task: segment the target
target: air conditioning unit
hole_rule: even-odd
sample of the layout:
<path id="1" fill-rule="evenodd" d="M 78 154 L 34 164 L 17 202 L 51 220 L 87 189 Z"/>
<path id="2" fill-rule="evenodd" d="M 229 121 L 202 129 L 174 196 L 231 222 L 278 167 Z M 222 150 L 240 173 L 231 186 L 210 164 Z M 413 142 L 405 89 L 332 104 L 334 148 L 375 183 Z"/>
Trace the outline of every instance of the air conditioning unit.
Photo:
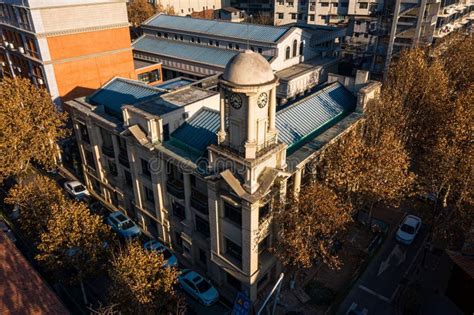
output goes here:
<path id="1" fill-rule="evenodd" d="M 19 47 L 18 50 L 21 54 L 25 54 L 25 51 L 23 47 Z"/>
<path id="2" fill-rule="evenodd" d="M 44 83 L 42 79 L 40 78 L 38 79 L 37 80 L 37 81 L 39 85 L 43 85 Z"/>
<path id="3" fill-rule="evenodd" d="M 15 49 L 15 47 L 13 43 L 10 43 L 9 45 L 11 49 Z"/>
<path id="4" fill-rule="evenodd" d="M 18 73 L 21 73 L 22 71 L 20 67 L 17 67 L 16 69 Z"/>
<path id="5" fill-rule="evenodd" d="M 4 67 L 5 67 L 6 63 L 5 65 L 5 62 L 1 62 L 1 66 Z"/>
<path id="6" fill-rule="evenodd" d="M 4 45 L 5 47 L 9 47 L 9 42 L 8 41 L 4 41 Z"/>

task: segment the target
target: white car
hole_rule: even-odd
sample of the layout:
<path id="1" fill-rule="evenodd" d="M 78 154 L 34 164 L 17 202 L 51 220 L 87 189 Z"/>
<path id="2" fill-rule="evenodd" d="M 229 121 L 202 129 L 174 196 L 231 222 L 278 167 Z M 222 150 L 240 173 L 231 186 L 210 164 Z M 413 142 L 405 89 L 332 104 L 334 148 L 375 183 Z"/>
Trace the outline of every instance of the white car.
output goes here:
<path id="1" fill-rule="evenodd" d="M 90 195 L 89 191 L 87 189 L 83 184 L 78 181 L 69 181 L 64 184 L 64 187 L 69 194 L 73 197 L 78 200 L 81 200 Z"/>
<path id="2" fill-rule="evenodd" d="M 397 231 L 395 236 L 397 241 L 401 243 L 406 245 L 410 245 L 414 240 L 416 236 L 419 231 L 422 224 L 422 220 L 418 217 L 413 215 L 407 215 L 402 222 L 399 227 Z"/>

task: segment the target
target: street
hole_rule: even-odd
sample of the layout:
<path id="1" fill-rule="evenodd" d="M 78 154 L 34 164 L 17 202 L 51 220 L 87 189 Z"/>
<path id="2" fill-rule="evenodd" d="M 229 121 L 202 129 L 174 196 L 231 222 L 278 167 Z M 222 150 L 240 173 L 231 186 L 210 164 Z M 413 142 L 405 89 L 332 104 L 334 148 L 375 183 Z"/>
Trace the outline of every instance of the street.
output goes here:
<path id="1" fill-rule="evenodd" d="M 392 232 L 388 237 L 381 251 L 373 260 L 362 275 L 354 285 L 349 293 L 339 307 L 337 314 L 346 314 L 349 309 L 356 307 L 358 311 L 361 311 L 367 314 L 395 314 L 395 308 L 392 303 L 397 295 L 400 285 L 403 281 L 405 273 L 409 270 L 415 261 L 417 256 L 422 250 L 423 244 L 428 232 L 427 226 L 423 225 L 413 244 L 409 245 L 404 245 L 397 243 Z"/>

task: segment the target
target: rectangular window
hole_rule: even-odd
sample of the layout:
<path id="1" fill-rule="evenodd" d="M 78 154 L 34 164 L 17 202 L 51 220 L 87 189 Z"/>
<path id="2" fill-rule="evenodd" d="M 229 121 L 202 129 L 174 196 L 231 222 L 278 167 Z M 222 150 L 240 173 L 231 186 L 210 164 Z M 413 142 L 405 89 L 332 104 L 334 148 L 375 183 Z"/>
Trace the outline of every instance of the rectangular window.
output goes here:
<path id="1" fill-rule="evenodd" d="M 359 8 L 362 9 L 367 9 L 368 7 L 368 3 L 366 2 L 363 2 L 359 3 Z"/>
<path id="2" fill-rule="evenodd" d="M 279 19 L 284 19 L 284 13 L 277 13 L 278 20 Z"/>
<path id="3" fill-rule="evenodd" d="M 148 177 L 151 177 L 151 173 L 149 167 L 149 162 L 147 160 L 141 159 L 141 162 L 142 174 Z"/>
<path id="4" fill-rule="evenodd" d="M 328 7 L 329 5 L 329 3 L 327 2 L 321 2 L 320 5 L 321 3 L 321 7 Z"/>
<path id="5" fill-rule="evenodd" d="M 241 283 L 240 281 L 228 273 L 226 273 L 227 283 L 228 285 L 232 287 L 238 291 L 241 291 L 242 288 Z"/>
<path id="6" fill-rule="evenodd" d="M 315 15 L 314 14 L 310 14 L 309 17 L 310 21 L 315 21 Z"/>
<path id="7" fill-rule="evenodd" d="M 131 174 L 129 171 L 124 170 L 124 174 L 125 180 L 126 185 L 130 187 L 133 187 L 133 184 Z"/>
<path id="8" fill-rule="evenodd" d="M 146 83 L 150 83 L 161 80 L 161 73 L 159 69 L 156 69 L 149 72 L 138 74 L 138 80 L 139 80 Z"/>
<path id="9" fill-rule="evenodd" d="M 153 192 L 153 190 L 147 187 L 144 187 L 145 197 L 145 199 L 149 202 L 153 204 L 155 203 Z"/>
<path id="10" fill-rule="evenodd" d="M 201 234 L 207 238 L 211 237 L 210 236 L 210 227 L 209 222 L 197 215 L 195 215 L 195 218 L 196 230 L 201 233 Z"/>
<path id="11" fill-rule="evenodd" d="M 176 202 L 173 202 L 172 205 L 173 214 L 178 218 L 181 220 L 184 220 L 186 217 L 185 211 L 185 207 L 180 204 Z"/>
<path id="12" fill-rule="evenodd" d="M 297 16 L 297 15 L 298 14 L 294 13 L 289 14 L 291 15 L 291 19 L 295 20 Z"/>
<path id="13" fill-rule="evenodd" d="M 242 260 L 242 250 L 241 246 L 238 245 L 232 241 L 226 238 L 223 239 L 225 239 L 225 243 L 226 253 L 228 255 L 239 262 L 243 261 Z"/>
<path id="14" fill-rule="evenodd" d="M 225 217 L 231 221 L 239 226 L 243 225 L 242 224 L 242 215 L 240 207 L 236 207 L 226 202 L 224 202 L 224 213 Z"/>
<path id="15" fill-rule="evenodd" d="M 169 126 L 170 125 L 166 124 L 164 125 L 163 126 L 163 141 L 168 141 L 170 136 Z"/>
<path id="16" fill-rule="evenodd" d="M 87 126 L 83 123 L 82 122 L 78 122 L 78 127 L 81 138 L 82 141 L 87 143 L 90 144 L 90 138 L 89 138 Z"/>
<path id="17" fill-rule="evenodd" d="M 261 221 L 266 218 L 268 214 L 270 209 L 270 205 L 268 201 L 267 203 L 259 208 L 259 221 Z"/>
<path id="18" fill-rule="evenodd" d="M 86 165 L 90 167 L 95 170 L 95 163 L 93 153 L 87 150 L 84 150 L 85 157 L 86 163 Z"/>

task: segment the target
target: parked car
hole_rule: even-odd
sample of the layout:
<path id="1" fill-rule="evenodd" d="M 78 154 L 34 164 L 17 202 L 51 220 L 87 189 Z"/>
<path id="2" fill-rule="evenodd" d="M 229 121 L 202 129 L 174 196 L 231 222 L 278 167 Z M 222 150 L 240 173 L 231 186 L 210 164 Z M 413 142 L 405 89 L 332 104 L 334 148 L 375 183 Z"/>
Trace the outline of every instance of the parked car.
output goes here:
<path id="1" fill-rule="evenodd" d="M 106 223 L 111 226 L 114 231 L 122 237 L 128 239 L 134 238 L 140 236 L 141 232 L 138 226 L 129 218 L 120 212 L 117 211 L 110 214 L 106 219 Z"/>
<path id="2" fill-rule="evenodd" d="M 396 240 L 401 243 L 406 245 L 410 245 L 414 240 L 422 224 L 422 220 L 418 217 L 413 215 L 407 215 L 402 222 L 399 227 L 396 233 Z"/>
<path id="3" fill-rule="evenodd" d="M 149 241 L 144 244 L 144 248 L 151 251 L 155 251 L 158 253 L 163 255 L 164 260 L 166 260 L 166 261 L 165 265 L 168 266 L 173 267 L 177 267 L 178 265 L 178 260 L 176 256 L 171 252 L 171 250 L 161 243 L 155 240 L 150 240 L 152 241 Z"/>
<path id="4" fill-rule="evenodd" d="M 70 196 L 71 196 L 77 200 L 83 200 L 89 197 L 90 195 L 89 191 L 87 189 L 83 184 L 78 181 L 68 181 L 64 183 L 64 187 Z"/>
<path id="5" fill-rule="evenodd" d="M 198 273 L 189 269 L 185 269 L 178 277 L 178 281 L 183 290 L 199 301 L 201 303 L 206 306 L 209 306 L 217 302 L 219 298 L 219 294 L 216 288 L 212 285 L 210 281 L 206 279 Z"/>

